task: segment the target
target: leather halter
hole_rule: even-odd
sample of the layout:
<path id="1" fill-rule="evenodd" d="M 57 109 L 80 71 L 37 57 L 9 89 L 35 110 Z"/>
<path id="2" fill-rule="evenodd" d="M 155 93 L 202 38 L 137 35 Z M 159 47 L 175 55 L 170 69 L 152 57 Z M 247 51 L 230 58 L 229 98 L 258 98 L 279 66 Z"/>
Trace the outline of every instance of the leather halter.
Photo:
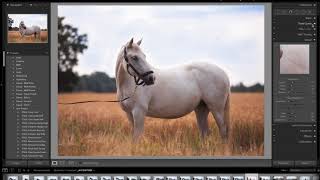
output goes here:
<path id="1" fill-rule="evenodd" d="M 151 71 L 144 72 L 143 74 L 140 74 L 134 66 L 130 63 L 128 58 L 127 55 L 127 48 L 125 45 L 124 50 L 124 58 L 127 64 L 127 71 L 130 76 L 134 77 L 134 80 L 137 86 L 141 85 L 145 86 L 146 84 L 144 80 L 142 79 L 146 76 L 155 72 Z M 129 68 L 130 68 L 137 74 L 135 75 L 130 73 Z"/>

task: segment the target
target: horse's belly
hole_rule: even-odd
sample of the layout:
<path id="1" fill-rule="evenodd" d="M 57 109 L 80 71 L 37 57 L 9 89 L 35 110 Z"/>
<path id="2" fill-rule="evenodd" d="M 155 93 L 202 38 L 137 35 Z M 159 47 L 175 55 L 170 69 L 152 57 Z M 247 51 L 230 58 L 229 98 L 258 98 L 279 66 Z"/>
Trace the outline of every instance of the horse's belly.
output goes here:
<path id="1" fill-rule="evenodd" d="M 165 118 L 169 119 L 174 118 L 178 118 L 183 116 L 193 111 L 198 105 L 201 99 L 201 95 L 199 91 L 196 90 L 191 88 L 192 89 L 176 92 L 174 92 L 167 89 L 165 93 L 160 94 L 155 98 L 153 98 L 149 105 L 148 110 L 147 116 L 159 118 Z"/>
<path id="2" fill-rule="evenodd" d="M 151 117 L 158 118 L 170 119 L 179 118 L 186 115 L 191 112 L 196 108 L 194 107 L 192 108 L 187 108 L 181 109 L 183 108 L 177 109 L 178 108 L 166 109 L 162 109 L 162 111 L 148 111 L 147 116 Z"/>
<path id="3" fill-rule="evenodd" d="M 35 33 L 33 31 L 29 30 L 27 30 L 24 35 L 26 36 L 33 35 Z"/>

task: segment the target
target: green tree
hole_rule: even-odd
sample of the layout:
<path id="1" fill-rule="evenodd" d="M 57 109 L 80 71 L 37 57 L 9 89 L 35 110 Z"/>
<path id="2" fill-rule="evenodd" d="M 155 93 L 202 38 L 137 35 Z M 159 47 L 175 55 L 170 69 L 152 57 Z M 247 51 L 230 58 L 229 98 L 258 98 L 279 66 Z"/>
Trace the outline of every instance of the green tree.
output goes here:
<path id="1" fill-rule="evenodd" d="M 89 75 L 83 75 L 81 76 L 77 85 L 74 89 L 74 91 L 83 91 L 102 92 L 114 92 L 116 91 L 116 87 L 115 78 L 112 78 L 108 76 L 109 75 L 104 72 L 94 72 Z"/>
<path id="2" fill-rule="evenodd" d="M 12 18 L 8 17 L 8 29 L 11 30 L 12 30 L 12 25 L 14 22 L 14 20 Z"/>
<path id="3" fill-rule="evenodd" d="M 64 24 L 63 21 L 66 17 L 58 17 L 58 92 L 69 92 L 73 90 L 79 79 L 79 77 L 77 73 L 73 71 L 73 67 L 78 64 L 78 54 L 84 52 L 84 50 L 88 48 L 87 43 L 88 42 L 87 38 L 87 34 L 79 34 L 78 29 L 68 24 Z"/>

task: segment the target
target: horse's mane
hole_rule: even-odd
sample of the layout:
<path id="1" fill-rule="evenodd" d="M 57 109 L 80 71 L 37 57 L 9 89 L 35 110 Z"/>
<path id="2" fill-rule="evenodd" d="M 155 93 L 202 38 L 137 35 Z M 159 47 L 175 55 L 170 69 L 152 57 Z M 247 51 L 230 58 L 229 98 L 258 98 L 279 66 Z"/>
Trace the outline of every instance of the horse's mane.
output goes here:
<path id="1" fill-rule="evenodd" d="M 117 78 L 118 74 L 118 70 L 121 62 L 122 52 L 124 47 L 122 47 L 118 55 L 116 63 L 115 75 Z"/>
<path id="2" fill-rule="evenodd" d="M 123 58 L 123 53 L 125 45 L 124 47 L 123 45 L 118 55 L 116 63 L 115 75 L 116 79 L 116 85 L 118 90 L 121 83 L 122 83 L 123 79 L 121 76 L 121 70 L 122 64 L 121 66 L 121 61 Z"/>

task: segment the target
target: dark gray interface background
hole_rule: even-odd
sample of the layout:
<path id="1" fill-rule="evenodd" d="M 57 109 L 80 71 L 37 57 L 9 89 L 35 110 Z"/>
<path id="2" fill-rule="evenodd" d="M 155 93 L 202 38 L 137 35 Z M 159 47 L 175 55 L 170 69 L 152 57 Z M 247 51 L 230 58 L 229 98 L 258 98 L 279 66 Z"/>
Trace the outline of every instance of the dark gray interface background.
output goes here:
<path id="1" fill-rule="evenodd" d="M 313 167 L 317 165 L 318 151 L 318 138 L 317 95 L 318 80 L 317 75 L 318 71 L 317 44 L 316 8 L 313 3 L 294 3 L 290 4 L 280 3 L 258 3 L 264 5 L 265 49 L 265 62 L 264 133 L 264 156 L 224 156 L 220 157 L 204 156 L 165 156 L 159 157 L 155 156 L 131 157 L 117 156 L 58 156 L 58 113 L 57 109 L 58 91 L 58 56 L 58 43 L 57 30 L 59 5 L 76 5 L 72 3 L 48 3 L 32 7 L 9 5 L 3 11 L 5 22 L 7 18 L 6 14 L 21 14 L 36 13 L 48 15 L 48 43 L 38 44 L 25 43 L 15 44 L 4 42 L 3 61 L 6 76 L 5 87 L 6 98 L 5 103 L 6 107 L 5 122 L 5 153 L 6 160 L 4 164 L 8 166 L 20 166 L 87 167 L 123 167 L 128 166 L 137 167 L 141 166 L 174 167 L 272 167 Z M 302 74 L 281 74 L 280 55 L 280 48 L 284 45 L 309 45 L 309 66 L 308 73 Z M 81 5 L 93 5 L 90 3 L 81 3 Z M 3 37 L 8 39 L 6 31 Z M 96 5 L 113 5 L 104 3 Z M 162 3 L 152 5 L 163 5 Z M 4 29 L 8 28 L 6 23 Z"/>

